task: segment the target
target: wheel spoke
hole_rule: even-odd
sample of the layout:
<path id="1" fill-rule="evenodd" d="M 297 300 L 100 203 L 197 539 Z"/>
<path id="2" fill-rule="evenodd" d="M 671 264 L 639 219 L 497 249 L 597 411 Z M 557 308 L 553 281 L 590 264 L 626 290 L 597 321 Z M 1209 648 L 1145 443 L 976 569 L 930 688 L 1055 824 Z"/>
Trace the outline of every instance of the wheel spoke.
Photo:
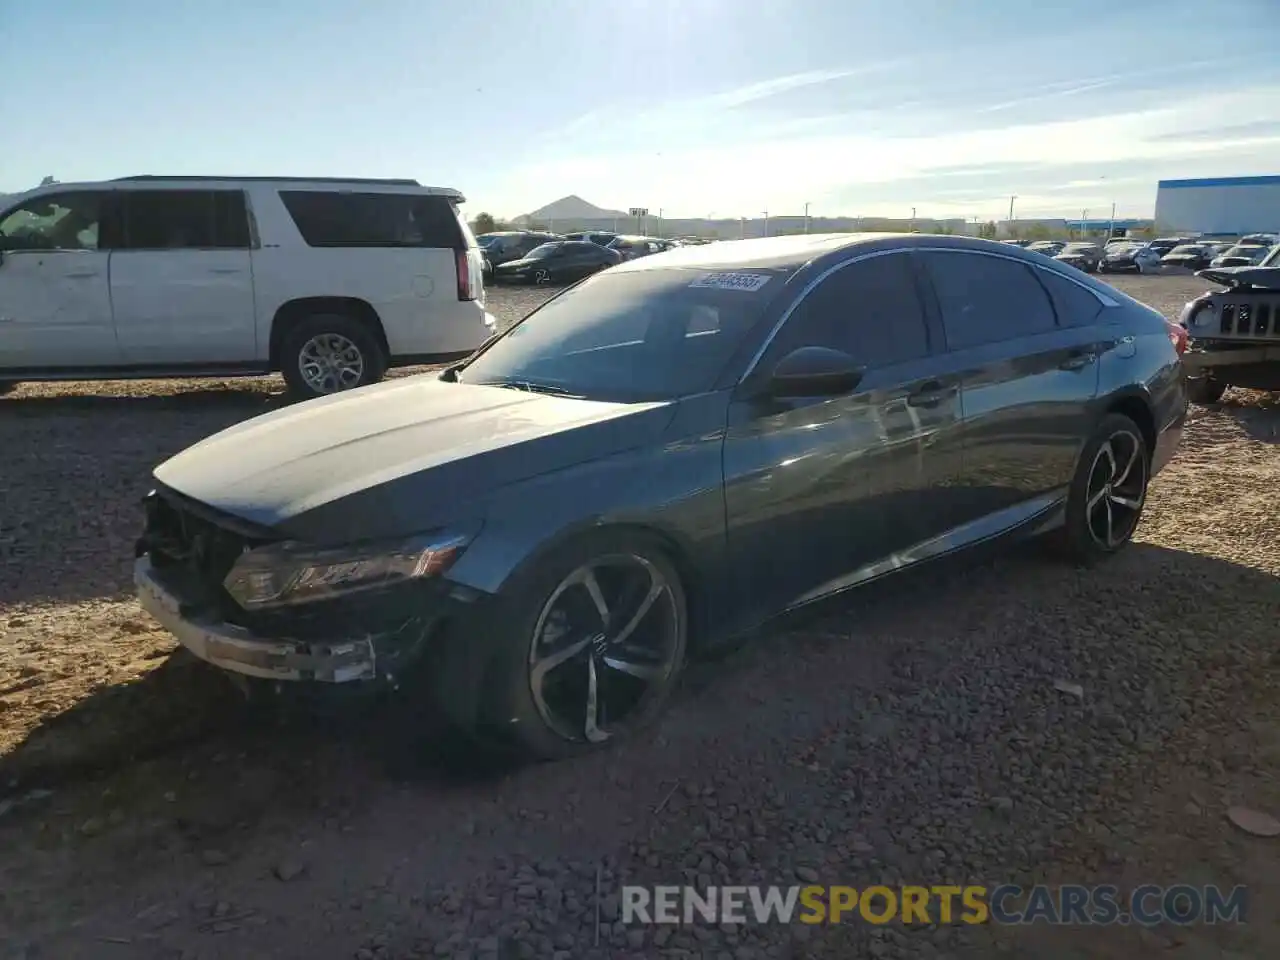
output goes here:
<path id="1" fill-rule="evenodd" d="M 1090 513 L 1096 508 L 1098 504 L 1108 493 L 1105 486 L 1087 501 L 1087 508 Z"/>
<path id="2" fill-rule="evenodd" d="M 596 743 L 606 740 L 609 735 L 598 727 L 598 681 L 595 657 L 588 657 L 588 683 L 584 730 L 584 735 L 589 742 Z"/>
<path id="3" fill-rule="evenodd" d="M 1112 504 L 1119 505 L 1134 511 L 1138 510 L 1142 504 L 1139 498 L 1123 496 L 1113 492 L 1107 496 L 1109 500 Z"/>
<path id="4" fill-rule="evenodd" d="M 607 629 L 610 617 L 610 610 L 601 590 L 598 580 L 593 569 L 587 566 L 580 574 L 578 580 L 586 590 L 592 601 L 601 620 L 602 626 Z"/>
<path id="5" fill-rule="evenodd" d="M 655 579 L 651 570 L 651 586 L 635 612 L 627 623 L 615 636 L 610 638 L 611 645 L 624 643 L 636 629 L 653 606 L 656 601 L 667 588 L 665 583 Z"/>
<path id="6" fill-rule="evenodd" d="M 1112 442 L 1109 439 L 1101 448 L 1099 452 L 1099 456 L 1105 456 L 1108 463 L 1109 469 L 1107 480 L 1110 483 L 1116 475 L 1117 467 L 1117 463 Z"/>
<path id="7" fill-rule="evenodd" d="M 591 641 L 589 637 L 570 644 L 556 652 L 536 661 L 533 665 L 531 671 L 531 680 L 536 687 L 540 687 L 547 673 L 564 663 L 583 651 Z"/>
<path id="8" fill-rule="evenodd" d="M 1129 476 L 1137 462 L 1139 454 L 1139 447 L 1135 442 L 1131 448 L 1130 456 L 1123 469 L 1111 482 L 1113 487 L 1122 485 Z"/>
<path id="9" fill-rule="evenodd" d="M 1113 513 L 1110 499 L 1104 500 L 1105 522 L 1106 533 L 1105 536 L 1107 546 L 1114 546 L 1113 523 Z"/>
<path id="10" fill-rule="evenodd" d="M 630 660 L 626 660 L 614 655 L 606 655 L 603 659 L 604 664 L 613 669 L 645 681 L 649 681 L 659 678 L 664 672 L 660 666 Z"/>

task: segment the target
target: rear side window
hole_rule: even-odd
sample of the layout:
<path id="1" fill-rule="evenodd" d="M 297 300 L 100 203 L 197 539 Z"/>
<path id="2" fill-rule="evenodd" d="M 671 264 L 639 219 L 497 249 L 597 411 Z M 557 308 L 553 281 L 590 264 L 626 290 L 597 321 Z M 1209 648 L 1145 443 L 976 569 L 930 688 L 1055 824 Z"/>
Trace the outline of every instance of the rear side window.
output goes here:
<path id="1" fill-rule="evenodd" d="M 251 245 L 244 194 L 237 190 L 176 190 L 150 191 L 128 190 L 120 193 L 123 227 L 122 248 L 135 250 L 180 249 L 245 249 Z"/>
<path id="2" fill-rule="evenodd" d="M 1015 261 L 978 253 L 948 252 L 927 252 L 921 255 L 933 284 L 940 306 L 949 349 L 958 350 L 1053 331 L 1056 327 L 1054 308 L 1045 289 L 1033 274 L 1031 267 Z"/>
<path id="3" fill-rule="evenodd" d="M 454 249 L 468 245 L 452 203 L 446 197 L 430 195 L 317 191 L 280 191 L 281 199 L 306 243 L 313 247 L 421 247 Z"/>
<path id="4" fill-rule="evenodd" d="M 1055 308 L 1060 325 L 1070 327 L 1086 326 L 1093 322 L 1101 311 L 1102 305 L 1097 296 L 1080 285 L 1050 270 L 1038 270 L 1036 274 L 1049 292 Z"/>

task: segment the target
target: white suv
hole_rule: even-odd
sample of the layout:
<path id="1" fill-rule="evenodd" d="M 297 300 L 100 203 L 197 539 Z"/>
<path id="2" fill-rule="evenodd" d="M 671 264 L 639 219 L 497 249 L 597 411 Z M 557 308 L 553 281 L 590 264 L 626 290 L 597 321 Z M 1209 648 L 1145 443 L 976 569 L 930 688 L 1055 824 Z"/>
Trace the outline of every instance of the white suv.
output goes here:
<path id="1" fill-rule="evenodd" d="M 457 206 L 465 199 L 455 190 L 420 186 L 416 181 L 143 176 L 99 183 L 51 184 L 4 200 L 0 220 L 0 386 L 22 380 L 92 379 L 263 374 L 279 370 L 295 393 L 312 397 L 378 381 L 388 366 L 446 361 L 466 356 L 496 331 L 494 319 L 485 309 L 481 253 Z"/>

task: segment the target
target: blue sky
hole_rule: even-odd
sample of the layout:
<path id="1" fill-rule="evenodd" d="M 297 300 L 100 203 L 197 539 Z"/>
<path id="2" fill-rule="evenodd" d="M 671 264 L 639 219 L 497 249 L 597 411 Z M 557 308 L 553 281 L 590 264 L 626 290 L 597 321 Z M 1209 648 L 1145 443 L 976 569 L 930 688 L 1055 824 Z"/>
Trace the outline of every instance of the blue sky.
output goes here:
<path id="1" fill-rule="evenodd" d="M 1014 193 L 1018 215 L 1103 215 L 1150 216 L 1160 178 L 1280 174 L 1280 4 L 1274 0 L 911 0 L 574 0 L 447 2 L 443 0 L 225 0 L 221 4 L 158 0 L 0 0 L 1 113 L 6 133 L 0 157 L 0 191 L 26 189 L 48 173 L 66 182 L 136 173 L 403 176 L 464 190 L 469 211 L 514 216 L 573 192 L 603 207 L 645 206 L 670 216 L 797 214 L 808 201 L 814 214 L 1004 217 Z"/>

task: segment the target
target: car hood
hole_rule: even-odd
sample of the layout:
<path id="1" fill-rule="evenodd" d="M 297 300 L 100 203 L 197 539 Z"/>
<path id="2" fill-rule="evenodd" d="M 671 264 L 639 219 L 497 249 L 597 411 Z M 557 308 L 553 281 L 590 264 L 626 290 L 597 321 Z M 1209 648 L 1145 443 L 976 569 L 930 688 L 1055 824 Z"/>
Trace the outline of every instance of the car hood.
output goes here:
<path id="1" fill-rule="evenodd" d="M 466 504 L 502 486 L 657 441 L 670 417 L 670 403 L 625 404 L 578 400 L 498 387 L 448 383 L 426 373 L 288 407 L 250 420 L 209 437 L 161 464 L 153 474 L 160 484 L 232 516 L 317 542 L 352 540 L 349 525 L 368 537 L 416 532 L 450 519 Z"/>
<path id="2" fill-rule="evenodd" d="M 509 260 L 498 265 L 497 269 L 502 269 L 511 271 L 534 266 L 541 261 L 541 258 L 531 259 L 522 257 L 517 259 Z"/>
<path id="3" fill-rule="evenodd" d="M 1261 267 L 1249 265 L 1250 266 L 1231 266 L 1213 267 L 1195 272 L 1197 276 L 1230 287 L 1253 287 L 1271 290 L 1280 290 L 1280 267 Z"/>

